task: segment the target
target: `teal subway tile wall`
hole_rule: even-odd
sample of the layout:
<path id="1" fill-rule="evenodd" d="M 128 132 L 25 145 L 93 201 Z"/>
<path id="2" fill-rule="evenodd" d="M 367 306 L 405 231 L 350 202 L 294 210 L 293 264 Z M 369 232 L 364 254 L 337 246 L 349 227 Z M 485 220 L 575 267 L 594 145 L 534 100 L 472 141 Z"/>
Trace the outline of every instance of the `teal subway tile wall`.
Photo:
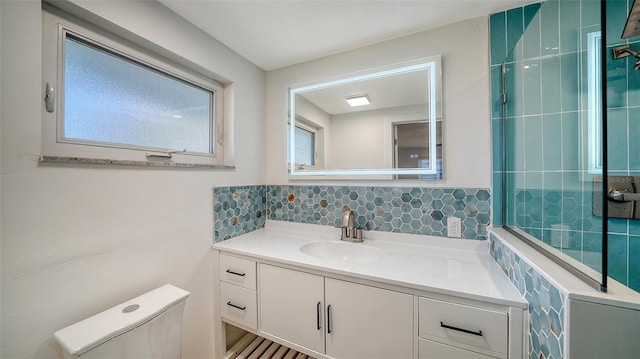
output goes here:
<path id="1" fill-rule="evenodd" d="M 536 4 L 495 14 L 490 17 L 492 122 L 493 160 L 493 225 L 502 225 L 502 204 L 500 200 L 504 189 L 510 194 L 506 200 L 511 211 L 506 212 L 506 224 L 517 227 L 597 270 L 601 270 L 600 245 L 595 245 L 594 240 L 602 231 L 602 217 L 593 215 L 593 184 L 586 147 L 587 141 L 582 134 L 590 130 L 588 87 L 589 77 L 590 40 L 600 31 L 600 3 L 593 0 L 572 1 L 566 0 L 549 0 L 542 6 Z M 630 57 L 618 60 L 612 58 L 612 48 L 624 44 L 640 47 L 638 38 L 626 40 L 619 39 L 632 1 L 607 1 L 607 62 L 604 68 L 607 74 L 608 128 L 609 141 L 608 156 L 610 175 L 640 175 L 640 142 L 636 139 L 640 132 L 640 71 L 633 70 L 634 59 Z M 610 277 L 636 290 L 640 290 L 640 263 L 631 259 L 640 257 L 640 241 L 635 220 L 609 219 L 609 249 Z M 507 104 L 505 122 L 502 121 L 500 64 L 506 59 L 506 91 L 515 98 Z M 507 144 L 507 159 L 502 158 L 502 132 L 516 140 Z M 521 39 L 514 44 L 509 35 L 523 33 Z M 503 160 L 506 170 L 506 186 L 503 190 L 502 176 Z M 517 20 L 522 12 L 524 30 L 518 20 L 508 21 L 509 16 Z"/>
<path id="2" fill-rule="evenodd" d="M 638 176 L 640 172 L 640 71 L 632 69 L 636 59 L 631 56 L 616 60 L 612 58 L 613 48 L 622 45 L 629 45 L 636 49 L 640 49 L 640 37 L 625 39 L 620 39 L 626 19 L 633 1 L 606 1 L 607 28 L 607 63 L 605 68 L 607 77 L 608 151 L 609 175 Z M 609 275 L 613 278 L 637 291 L 640 291 L 640 220 L 635 220 L 611 218 L 608 222 L 608 247 Z"/>
<path id="3" fill-rule="evenodd" d="M 598 233 L 592 222 L 598 223 L 591 210 L 590 184 L 580 181 L 579 137 L 583 115 L 579 87 L 583 71 L 579 44 L 584 32 L 600 30 L 590 25 L 593 7 L 581 5 L 580 1 L 550 0 L 540 4 L 534 4 L 490 15 L 490 70 L 492 107 L 493 191 L 493 222 L 495 226 L 506 225 L 519 228 L 539 239 L 581 259 L 599 247 L 586 245 L 585 238 L 595 239 Z M 529 326 L 529 358 L 561 359 L 564 355 L 564 296 L 539 272 L 525 262 L 497 237 L 490 234 L 490 253 L 528 302 L 531 319 Z M 503 119 L 502 96 L 502 68 L 504 62 L 504 89 L 508 96 Z M 592 266 L 598 267 L 600 261 L 589 259 Z M 510 37 L 514 34 L 522 34 L 515 41 Z M 508 138 L 503 152 L 503 141 Z M 504 193 L 505 208 L 501 200 Z M 590 230 L 585 235 L 585 226 Z M 598 24 L 598 16 L 593 24 Z"/>
<path id="4" fill-rule="evenodd" d="M 486 239 L 487 227 L 490 223 L 491 213 L 491 192 L 487 189 L 387 187 L 343 186 L 270 185 L 266 186 L 225 187 L 214 188 L 214 235 L 215 241 L 225 240 L 263 227 L 266 219 L 333 226 L 341 225 L 342 212 L 349 210 L 355 211 L 357 227 L 370 230 L 430 235 L 446 237 L 447 217 L 460 217 L 462 237 L 466 239 Z"/>

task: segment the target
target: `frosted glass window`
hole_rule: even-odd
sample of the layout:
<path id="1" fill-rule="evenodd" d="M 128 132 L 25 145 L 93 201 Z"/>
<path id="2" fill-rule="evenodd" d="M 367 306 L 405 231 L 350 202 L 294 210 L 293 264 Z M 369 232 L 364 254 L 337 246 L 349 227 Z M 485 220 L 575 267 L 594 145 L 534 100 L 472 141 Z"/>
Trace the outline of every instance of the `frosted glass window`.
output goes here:
<path id="1" fill-rule="evenodd" d="M 213 92 L 196 86 L 97 47 L 67 34 L 65 41 L 64 77 L 64 119 L 62 131 L 63 140 L 71 141 L 94 142 L 106 146 L 136 148 L 153 148 L 171 150 L 187 149 L 191 152 L 213 154 L 212 140 L 215 136 L 213 130 Z"/>
<path id="2" fill-rule="evenodd" d="M 311 131 L 299 127 L 295 127 L 295 160 L 296 164 L 301 164 L 315 166 L 315 133 Z M 290 127 L 288 127 L 288 136 L 287 143 L 290 143 Z M 291 152 L 287 151 L 288 155 Z M 288 158 L 288 159 L 290 163 L 290 158 Z"/>

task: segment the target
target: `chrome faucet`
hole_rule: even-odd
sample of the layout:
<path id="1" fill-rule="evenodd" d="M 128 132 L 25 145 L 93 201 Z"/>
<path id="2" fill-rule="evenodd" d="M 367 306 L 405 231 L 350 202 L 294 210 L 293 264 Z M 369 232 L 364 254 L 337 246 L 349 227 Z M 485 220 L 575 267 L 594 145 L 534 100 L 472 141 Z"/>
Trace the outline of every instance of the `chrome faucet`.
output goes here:
<path id="1" fill-rule="evenodd" d="M 341 239 L 342 241 L 357 242 L 363 242 L 362 233 L 362 229 L 355 228 L 355 216 L 353 211 L 347 211 L 343 213 L 342 222 L 342 226 L 340 227 L 342 232 Z"/>

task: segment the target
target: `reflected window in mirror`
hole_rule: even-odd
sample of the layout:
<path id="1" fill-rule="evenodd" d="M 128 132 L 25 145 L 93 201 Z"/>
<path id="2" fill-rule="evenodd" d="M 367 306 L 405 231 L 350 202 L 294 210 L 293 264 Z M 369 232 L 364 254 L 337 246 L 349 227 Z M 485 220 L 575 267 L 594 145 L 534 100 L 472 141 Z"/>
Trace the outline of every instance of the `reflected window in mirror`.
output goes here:
<path id="1" fill-rule="evenodd" d="M 290 114 L 295 114 L 288 127 L 288 155 L 290 175 L 300 179 L 306 176 L 339 176 L 344 179 L 358 178 L 395 180 L 400 179 L 442 179 L 442 113 L 440 57 L 436 56 L 397 65 L 385 67 L 324 81 L 290 88 Z M 309 154 L 308 133 L 302 132 L 305 126 L 322 130 L 315 135 L 315 162 L 313 166 L 307 164 L 310 160 Z M 355 105 L 348 103 L 361 98 L 367 100 Z"/>
<path id="2" fill-rule="evenodd" d="M 318 152 L 317 148 L 318 128 L 311 125 L 305 124 L 303 120 L 299 119 L 296 123 L 294 132 L 295 144 L 295 167 L 300 169 L 309 168 L 316 168 L 317 162 L 317 156 Z M 291 143 L 291 126 L 287 126 L 287 144 Z M 288 163 L 291 164 L 290 151 L 288 151 Z"/>

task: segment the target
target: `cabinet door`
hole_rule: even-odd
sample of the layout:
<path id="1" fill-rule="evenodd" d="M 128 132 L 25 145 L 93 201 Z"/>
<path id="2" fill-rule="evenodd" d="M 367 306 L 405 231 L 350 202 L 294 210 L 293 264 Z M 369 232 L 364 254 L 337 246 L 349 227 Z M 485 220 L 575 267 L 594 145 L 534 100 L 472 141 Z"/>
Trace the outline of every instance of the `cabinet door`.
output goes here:
<path id="1" fill-rule="evenodd" d="M 495 359 L 495 358 L 474 352 L 439 343 L 429 340 L 419 339 L 419 359 L 462 359 L 460 358 L 469 359 Z"/>
<path id="2" fill-rule="evenodd" d="M 413 296 L 407 294 L 326 278 L 325 283 L 325 301 L 327 308 L 327 325 L 326 354 L 335 358 L 413 358 L 414 333 Z"/>
<path id="3" fill-rule="evenodd" d="M 324 277 L 263 264 L 259 265 L 260 329 L 264 332 L 305 347 L 324 354 L 324 318 L 323 314 L 324 302 Z"/>

